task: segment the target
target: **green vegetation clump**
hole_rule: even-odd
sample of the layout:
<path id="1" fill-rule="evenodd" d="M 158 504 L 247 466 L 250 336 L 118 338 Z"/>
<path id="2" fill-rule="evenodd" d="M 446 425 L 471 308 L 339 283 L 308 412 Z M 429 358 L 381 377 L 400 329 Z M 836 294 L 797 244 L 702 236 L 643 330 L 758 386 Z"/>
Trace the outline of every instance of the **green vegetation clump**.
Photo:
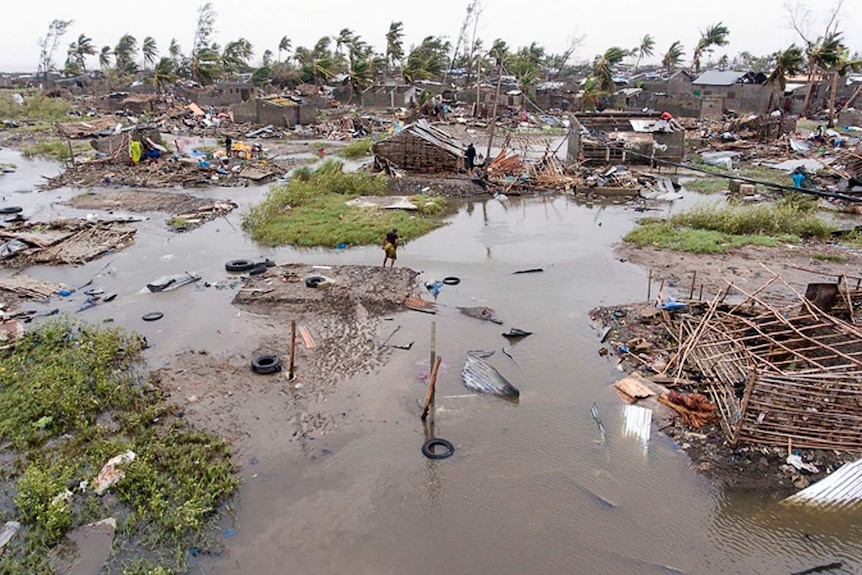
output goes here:
<path id="1" fill-rule="evenodd" d="M 723 253 L 737 247 L 749 245 L 775 246 L 781 243 L 796 243 L 805 238 L 827 239 L 836 228 L 816 215 L 812 204 L 792 198 L 776 204 L 765 204 L 753 206 L 730 205 L 721 207 L 714 205 L 699 205 L 687 212 L 675 215 L 668 221 L 646 220 L 638 227 L 625 236 L 624 240 L 639 245 L 699 253 Z"/>
<path id="2" fill-rule="evenodd" d="M 685 189 L 694 192 L 705 194 L 713 194 L 728 191 L 729 180 L 725 178 L 715 177 L 703 177 L 687 181 L 682 184 Z"/>
<path id="3" fill-rule="evenodd" d="M 190 545 L 205 545 L 207 529 L 217 517 L 219 507 L 239 486 L 227 444 L 210 434 L 193 429 L 176 415 L 176 408 L 165 404 L 158 388 L 137 370 L 142 344 L 139 338 L 121 330 L 89 326 L 65 319 L 43 324 L 0 358 L 0 441 L 4 447 L 0 475 L 4 492 L 15 494 L 9 505 L 0 511 L 0 521 L 17 520 L 25 526 L 0 555 L 0 573 L 51 575 L 48 551 L 76 527 L 113 516 L 118 524 L 113 546 L 118 569 L 130 573 L 162 573 L 169 575 L 186 571 L 185 556 Z M 108 459 L 128 451 L 135 452 L 135 460 L 120 467 L 126 475 L 110 488 L 111 497 L 96 495 L 92 482 Z"/>
<path id="4" fill-rule="evenodd" d="M 367 138 L 365 139 L 355 140 L 340 150 L 339 156 L 350 159 L 356 159 L 370 156 L 373 143 L 372 139 Z"/>
<path id="5" fill-rule="evenodd" d="M 0 91 L 0 119 L 7 120 L 38 122 L 61 122 L 73 119 L 68 115 L 72 109 L 71 103 L 60 98 L 49 98 L 41 96 L 29 96 L 24 98 L 24 103 L 20 105 L 16 103 L 13 96 L 16 91 Z"/>
<path id="6" fill-rule="evenodd" d="M 21 151 L 25 157 L 30 158 L 35 156 L 42 157 L 59 161 L 65 161 L 70 159 L 70 152 L 68 142 L 57 138 L 49 138 L 22 146 Z M 73 144 L 72 150 L 76 154 L 86 152 L 92 149 L 89 145 L 85 143 L 78 142 Z"/>
<path id="7" fill-rule="evenodd" d="M 837 254 L 832 254 L 826 253 L 816 252 L 811 254 L 811 257 L 816 260 L 844 264 L 842 263 L 847 263 L 848 259 L 844 256 Z"/>
<path id="8" fill-rule="evenodd" d="M 315 170 L 305 166 L 295 170 L 289 182 L 273 187 L 264 201 L 243 215 L 243 227 L 257 242 L 268 245 L 290 244 L 304 247 L 350 245 L 371 245 L 381 243 L 386 231 L 396 226 L 403 242 L 425 234 L 442 225 L 442 221 L 434 215 L 444 211 L 437 208 L 446 201 L 442 198 L 420 203 L 419 215 L 396 210 L 350 207 L 345 202 L 359 196 L 380 196 L 386 191 L 386 181 L 384 177 L 363 173 L 344 173 L 342 164 L 335 160 L 328 160 Z"/>

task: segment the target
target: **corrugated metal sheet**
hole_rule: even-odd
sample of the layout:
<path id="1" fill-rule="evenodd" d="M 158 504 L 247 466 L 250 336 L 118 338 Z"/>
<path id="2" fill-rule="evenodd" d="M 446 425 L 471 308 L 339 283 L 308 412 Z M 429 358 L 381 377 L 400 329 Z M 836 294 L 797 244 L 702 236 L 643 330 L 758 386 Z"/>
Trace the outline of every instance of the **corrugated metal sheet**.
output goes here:
<path id="1" fill-rule="evenodd" d="M 746 74 L 744 72 L 734 71 L 727 71 L 711 70 L 704 73 L 692 82 L 695 85 L 722 86 L 729 86 L 734 84 Z"/>
<path id="2" fill-rule="evenodd" d="M 796 494 L 784 500 L 783 504 L 808 505 L 823 508 L 845 508 L 859 506 L 862 502 L 862 459 L 846 464 L 830 475 Z"/>
<path id="3" fill-rule="evenodd" d="M 634 438 L 641 442 L 644 451 L 648 450 L 648 445 L 651 433 L 652 411 L 653 410 L 635 405 L 626 405 L 623 409 L 623 417 L 624 423 L 623 436 Z"/>
<path id="4" fill-rule="evenodd" d="M 461 142 L 442 130 L 436 128 L 423 118 L 403 129 L 408 132 L 438 147 L 459 158 L 463 155 L 465 147 L 461 143 Z"/>

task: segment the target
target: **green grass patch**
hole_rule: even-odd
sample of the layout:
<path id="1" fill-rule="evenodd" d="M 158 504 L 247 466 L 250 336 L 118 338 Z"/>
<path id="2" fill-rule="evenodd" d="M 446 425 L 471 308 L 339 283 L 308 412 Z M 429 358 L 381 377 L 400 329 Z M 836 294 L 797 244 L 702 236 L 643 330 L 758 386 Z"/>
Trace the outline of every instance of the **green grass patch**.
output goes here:
<path id="1" fill-rule="evenodd" d="M 27 144 L 21 147 L 21 152 L 26 158 L 39 157 L 61 161 L 65 161 L 71 159 L 68 141 L 56 138 L 48 138 L 31 144 Z M 76 155 L 93 150 L 89 144 L 82 142 L 74 142 L 72 146 L 72 150 Z"/>
<path id="2" fill-rule="evenodd" d="M 847 263 L 848 259 L 844 256 L 837 254 L 832 254 L 817 252 L 811 254 L 811 257 L 816 260 L 822 261 L 826 261 L 836 263 Z"/>
<path id="3" fill-rule="evenodd" d="M 445 211 L 445 199 L 423 197 L 417 202 L 421 206 L 417 214 L 404 211 L 349 207 L 346 202 L 358 196 L 383 195 L 386 189 L 386 177 L 364 173 L 344 173 L 340 161 L 328 160 L 315 170 L 305 167 L 297 168 L 289 182 L 274 186 L 262 203 L 255 206 L 243 216 L 243 227 L 255 241 L 267 245 L 284 245 L 336 247 L 341 244 L 354 245 L 371 245 L 381 243 L 386 232 L 393 227 L 398 227 L 401 241 L 408 241 L 425 234 L 442 225 L 439 215 Z"/>
<path id="4" fill-rule="evenodd" d="M 74 120 L 68 115 L 72 109 L 71 103 L 60 98 L 49 98 L 41 96 L 25 96 L 23 104 L 16 104 L 13 95 L 14 91 L 2 91 L 0 95 L 0 120 L 7 120 L 37 122 L 61 122 Z"/>
<path id="5" fill-rule="evenodd" d="M 805 238 L 827 239 L 835 229 L 833 225 L 820 218 L 809 204 L 786 200 L 776 204 L 762 204 L 754 206 L 731 205 L 720 207 L 713 204 L 696 206 L 690 211 L 675 215 L 668 221 L 644 220 L 641 225 L 625 236 L 624 240 L 639 245 L 699 253 L 721 253 L 746 245 L 776 246 L 782 243 L 796 243 Z"/>
<path id="6" fill-rule="evenodd" d="M 36 123 L 20 126 L 16 128 L 12 128 L 8 130 L 11 133 L 26 134 L 42 132 L 53 131 L 54 124 L 51 124 L 43 122 L 36 122 Z"/>
<path id="7" fill-rule="evenodd" d="M 25 527 L 7 546 L 0 560 L 0 573 L 48 575 L 54 572 L 47 559 L 48 551 L 75 527 L 109 517 L 117 518 L 118 526 L 113 546 L 112 572 L 175 574 L 186 571 L 185 558 L 190 545 L 206 548 L 209 528 L 217 518 L 220 504 L 233 494 L 238 484 L 227 444 L 213 435 L 190 428 L 163 399 L 159 388 L 139 370 L 141 339 L 121 330 L 90 326 L 63 319 L 41 325 L 0 359 L 0 438 L 5 452 L 0 475 L 4 492 L 15 495 L 0 513 L 0 521 L 17 520 Z M 121 467 L 125 474 L 103 497 L 95 493 L 91 482 L 108 459 L 129 450 L 137 457 Z"/>
<path id="8" fill-rule="evenodd" d="M 729 180 L 725 178 L 713 177 L 701 177 L 681 183 L 686 190 L 704 194 L 714 194 L 728 191 Z"/>
<path id="9" fill-rule="evenodd" d="M 349 159 L 356 159 L 370 156 L 373 143 L 372 139 L 368 138 L 365 139 L 355 140 L 341 149 L 339 153 L 340 156 Z"/>
<path id="10" fill-rule="evenodd" d="M 644 223 L 624 237 L 625 241 L 630 242 L 642 247 L 648 246 L 663 249 L 705 254 L 716 253 L 724 253 L 732 249 L 748 245 L 759 245 L 773 247 L 779 244 L 778 240 L 767 236 L 751 235 L 732 235 L 710 230 L 695 229 L 684 227 L 679 227 L 669 222 L 650 221 Z"/>
<path id="11" fill-rule="evenodd" d="M 183 231 L 189 228 L 191 224 L 187 219 L 178 216 L 174 216 L 166 222 L 167 226 L 172 228 L 178 231 Z"/>

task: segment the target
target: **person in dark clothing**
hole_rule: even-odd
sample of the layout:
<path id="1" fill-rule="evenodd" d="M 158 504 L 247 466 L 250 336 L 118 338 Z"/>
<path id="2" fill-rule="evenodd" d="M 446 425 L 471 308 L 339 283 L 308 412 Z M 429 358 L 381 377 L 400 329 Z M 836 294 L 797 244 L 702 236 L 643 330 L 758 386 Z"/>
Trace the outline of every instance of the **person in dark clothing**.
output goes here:
<path id="1" fill-rule="evenodd" d="M 233 143 L 232 139 L 228 134 L 225 138 L 225 147 L 227 156 L 229 159 L 232 155 L 232 143 Z"/>
<path id="2" fill-rule="evenodd" d="M 398 232 L 397 228 L 392 228 L 392 230 L 386 234 L 383 246 L 385 254 L 383 265 L 385 268 L 387 261 L 391 260 L 391 264 L 390 267 L 394 267 L 397 257 L 397 248 L 399 244 Z"/>
<path id="3" fill-rule="evenodd" d="M 468 172 L 473 170 L 475 163 L 476 151 L 473 143 L 470 143 L 467 148 L 465 152 L 465 167 Z"/>

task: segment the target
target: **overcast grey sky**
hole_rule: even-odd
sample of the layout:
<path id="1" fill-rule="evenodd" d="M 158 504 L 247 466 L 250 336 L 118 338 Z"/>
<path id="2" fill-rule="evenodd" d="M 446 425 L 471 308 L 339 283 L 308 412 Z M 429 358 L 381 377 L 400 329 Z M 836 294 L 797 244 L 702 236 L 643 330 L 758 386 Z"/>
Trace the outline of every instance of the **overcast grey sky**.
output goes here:
<path id="1" fill-rule="evenodd" d="M 771 53 L 799 40 L 788 25 L 783 0 L 567 0 L 482 0 L 478 34 L 487 47 L 498 36 L 515 48 L 536 41 L 550 52 L 563 52 L 571 38 L 579 33 L 585 37 L 573 60 L 587 60 L 611 46 L 634 47 L 645 33 L 653 34 L 657 43 L 656 53 L 659 57 L 675 39 L 685 45 L 687 60 L 702 28 L 722 20 L 730 29 L 730 45 L 715 52 L 715 60 L 725 53 L 731 56 L 746 50 L 758 55 Z M 466 12 L 467 0 L 408 1 L 404 0 L 212 0 L 218 14 L 215 40 L 222 44 L 244 36 L 252 42 L 257 62 L 266 48 L 276 52 L 280 37 L 287 35 L 295 46 L 312 46 L 322 35 L 335 35 L 343 28 L 350 28 L 381 51 L 390 21 L 403 21 L 406 49 L 426 36 L 445 36 L 455 44 Z M 121 35 L 128 32 L 140 40 L 149 35 L 156 38 L 160 51 L 165 51 L 172 37 L 177 39 L 185 52 L 191 46 L 198 7 L 204 2 L 195 0 L 146 0 L 139 2 L 96 0 L 28 0 L 12 3 L 6 0 L 5 20 L 0 39 L 0 71 L 30 71 L 36 68 L 38 57 L 37 40 L 44 35 L 52 18 L 75 20 L 54 59 L 62 66 L 67 44 L 82 33 L 92 38 L 95 46 L 115 45 Z M 845 0 L 841 26 L 851 50 L 862 50 L 862 0 Z M 833 0 L 806 0 L 814 16 L 815 30 L 823 30 L 823 16 L 833 4 Z M 98 66 L 95 57 L 88 67 Z"/>

